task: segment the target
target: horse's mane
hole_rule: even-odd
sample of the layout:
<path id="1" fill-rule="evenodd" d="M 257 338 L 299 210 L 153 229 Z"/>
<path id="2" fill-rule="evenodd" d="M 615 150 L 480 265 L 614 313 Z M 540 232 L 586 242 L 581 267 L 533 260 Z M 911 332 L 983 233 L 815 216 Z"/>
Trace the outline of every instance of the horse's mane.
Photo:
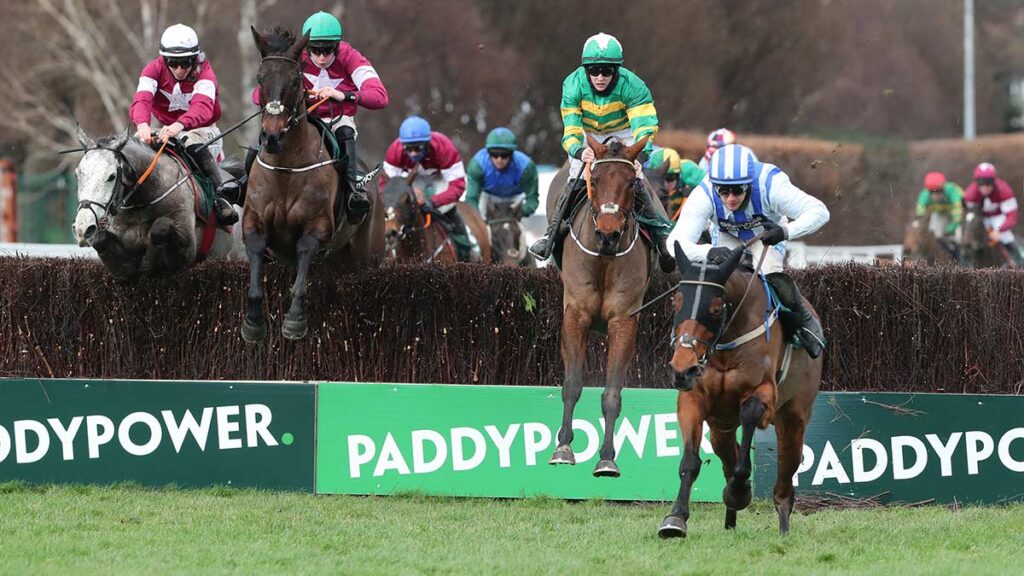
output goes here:
<path id="1" fill-rule="evenodd" d="M 284 52 L 293 45 L 295 38 L 294 34 L 291 30 L 281 26 L 274 26 L 274 27 L 262 33 L 267 45 L 267 54 L 279 54 Z"/>

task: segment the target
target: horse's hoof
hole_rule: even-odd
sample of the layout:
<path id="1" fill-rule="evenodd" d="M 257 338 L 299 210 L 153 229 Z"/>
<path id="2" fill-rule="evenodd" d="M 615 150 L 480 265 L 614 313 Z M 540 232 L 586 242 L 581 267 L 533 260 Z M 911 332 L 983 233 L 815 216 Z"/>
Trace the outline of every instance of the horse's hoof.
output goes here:
<path id="1" fill-rule="evenodd" d="M 687 534 L 687 530 L 686 521 L 682 518 L 670 515 L 664 518 L 658 532 L 659 537 L 663 539 L 674 538 L 685 538 Z"/>
<path id="2" fill-rule="evenodd" d="M 616 478 L 620 476 L 619 468 L 613 460 L 606 460 L 602 459 L 597 464 L 592 474 L 596 477 L 607 477 Z"/>
<path id="3" fill-rule="evenodd" d="M 241 336 L 245 342 L 252 344 L 262 343 L 267 338 L 267 324 L 264 322 L 263 324 L 257 325 L 250 323 L 247 318 L 243 323 L 241 330 Z"/>
<path id="4" fill-rule="evenodd" d="M 735 529 L 737 521 L 737 510 L 730 508 L 726 508 L 725 529 Z"/>
<path id="5" fill-rule="evenodd" d="M 300 340 L 306 336 L 308 329 L 308 325 L 306 319 L 295 321 L 289 319 L 285 319 L 282 326 L 282 333 L 285 338 L 291 340 Z"/>
<path id="6" fill-rule="evenodd" d="M 549 465 L 567 464 L 571 465 L 575 465 L 575 457 L 570 447 L 566 446 L 559 446 L 553 453 L 548 462 Z"/>
<path id="7" fill-rule="evenodd" d="M 723 493 L 722 498 L 727 508 L 735 510 L 742 510 L 747 508 L 751 502 L 752 498 L 752 491 L 749 483 L 745 483 L 739 487 L 738 493 L 731 488 L 731 484 L 727 484 L 723 489 Z"/>

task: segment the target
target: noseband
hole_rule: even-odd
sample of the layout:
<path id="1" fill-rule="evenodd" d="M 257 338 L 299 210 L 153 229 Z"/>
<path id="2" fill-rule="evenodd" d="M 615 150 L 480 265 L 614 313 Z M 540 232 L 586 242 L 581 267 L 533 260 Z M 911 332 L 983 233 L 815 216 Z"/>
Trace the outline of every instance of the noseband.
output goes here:
<path id="1" fill-rule="evenodd" d="M 285 127 L 280 134 L 285 134 L 306 116 L 306 108 L 300 105 L 292 106 L 289 110 L 278 100 L 267 102 L 263 109 L 264 113 L 271 116 L 278 116 L 290 110 L 290 115 Z M 296 65 L 301 87 L 301 63 L 294 59 L 285 56 L 275 55 L 262 57 L 261 65 L 268 60 L 282 60 Z"/>

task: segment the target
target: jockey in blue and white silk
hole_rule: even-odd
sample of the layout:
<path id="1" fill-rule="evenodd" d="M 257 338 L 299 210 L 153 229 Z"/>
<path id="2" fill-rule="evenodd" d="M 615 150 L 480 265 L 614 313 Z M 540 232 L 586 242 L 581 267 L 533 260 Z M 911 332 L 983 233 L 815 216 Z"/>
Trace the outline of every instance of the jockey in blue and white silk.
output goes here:
<path id="1" fill-rule="evenodd" d="M 682 209 L 668 242 L 669 246 L 680 243 L 689 261 L 703 262 L 714 247 L 735 248 L 764 231 L 766 222 L 776 223 L 783 228 L 785 239 L 795 239 L 814 233 L 829 221 L 830 215 L 824 203 L 798 188 L 782 170 L 771 164 L 757 161 L 752 152 L 743 145 L 733 144 L 722 147 L 713 154 L 708 173 L 691 195 Z M 785 241 L 770 247 L 762 267 L 764 274 L 782 272 L 785 253 Z M 747 196 L 737 210 L 729 211 L 717 189 L 721 186 L 739 185 L 745 187 Z M 708 245 L 696 244 L 702 232 L 710 227 L 712 243 Z M 755 262 L 760 259 L 761 244 L 752 247 Z"/>
<path id="2" fill-rule="evenodd" d="M 715 263 L 724 259 L 731 250 L 764 233 L 761 239 L 750 248 L 754 262 L 760 261 L 762 251 L 766 251 L 761 271 L 789 312 L 783 314 L 782 319 L 793 327 L 795 334 L 812 358 L 816 358 L 826 345 L 819 320 L 805 307 L 795 282 L 783 271 L 785 256 L 785 240 L 811 235 L 829 221 L 830 215 L 824 203 L 798 188 L 782 170 L 771 164 L 758 161 L 750 149 L 738 144 L 730 144 L 716 150 L 709 161 L 709 172 L 693 192 L 683 207 L 667 244 L 673 247 L 678 243 L 689 261 Z M 710 230 L 711 245 L 696 244 L 704 230 Z"/>

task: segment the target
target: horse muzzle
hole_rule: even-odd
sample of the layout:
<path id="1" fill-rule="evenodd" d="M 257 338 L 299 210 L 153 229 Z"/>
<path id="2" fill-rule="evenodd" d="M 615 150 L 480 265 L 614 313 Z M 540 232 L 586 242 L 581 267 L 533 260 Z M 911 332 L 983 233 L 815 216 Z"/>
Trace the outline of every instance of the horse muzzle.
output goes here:
<path id="1" fill-rule="evenodd" d="M 616 230 L 609 232 L 604 232 L 599 229 L 596 233 L 598 244 L 598 253 L 605 256 L 612 256 L 616 255 L 619 242 L 622 235 L 622 230 Z"/>
<path id="2" fill-rule="evenodd" d="M 98 231 L 98 223 L 94 215 L 88 210 L 81 210 L 77 216 L 75 221 L 72 226 L 73 235 L 80 247 L 87 247 L 92 245 Z"/>
<path id="3" fill-rule="evenodd" d="M 682 372 L 675 372 L 674 384 L 675 388 L 681 391 L 688 391 L 692 390 L 697 380 L 703 373 L 704 369 L 700 364 L 696 364 L 689 367 Z"/>

